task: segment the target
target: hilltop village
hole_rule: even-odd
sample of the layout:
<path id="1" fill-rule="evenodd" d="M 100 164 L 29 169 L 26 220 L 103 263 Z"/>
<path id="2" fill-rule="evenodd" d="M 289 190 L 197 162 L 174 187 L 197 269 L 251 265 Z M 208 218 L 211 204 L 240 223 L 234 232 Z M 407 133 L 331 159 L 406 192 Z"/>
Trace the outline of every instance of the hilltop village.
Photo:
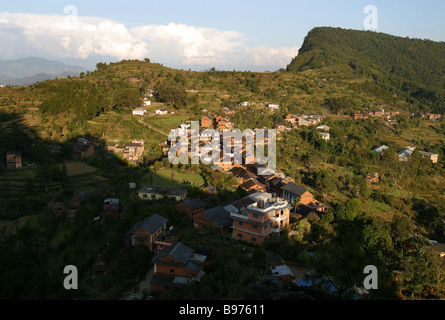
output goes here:
<path id="1" fill-rule="evenodd" d="M 393 94 L 378 90 L 367 82 L 322 70 L 305 70 L 297 74 L 284 71 L 265 73 L 235 72 L 194 72 L 170 69 L 147 61 L 125 61 L 98 66 L 98 70 L 79 78 L 48 81 L 23 88 L 5 87 L 1 119 L 2 159 L 0 165 L 1 215 L 0 224 L 3 267 L 2 278 L 8 285 L 1 289 L 3 296 L 33 298 L 37 297 L 77 299 L 340 299 L 443 297 L 445 291 L 439 279 L 444 257 L 443 180 L 443 119 L 440 113 L 428 111 L 427 107 L 415 109 Z M 383 290 L 363 290 L 363 268 L 368 265 L 378 265 Z M 63 267 L 75 265 L 79 272 L 79 291 L 63 289 Z M 38 275 L 29 280 L 20 276 L 26 268 Z M 424 282 L 412 284 L 413 274 Z"/>

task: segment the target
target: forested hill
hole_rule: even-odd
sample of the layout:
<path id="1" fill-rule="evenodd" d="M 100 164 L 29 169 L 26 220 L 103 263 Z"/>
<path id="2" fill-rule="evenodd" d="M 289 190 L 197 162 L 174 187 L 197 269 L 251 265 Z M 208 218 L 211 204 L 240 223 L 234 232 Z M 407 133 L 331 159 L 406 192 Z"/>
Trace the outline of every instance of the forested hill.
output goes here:
<path id="1" fill-rule="evenodd" d="M 341 67 L 351 71 L 354 76 L 361 76 L 373 78 L 375 83 L 383 88 L 403 97 L 417 109 L 445 113 L 445 43 L 427 40 L 413 39 L 394 36 L 382 33 L 327 27 L 319 27 L 311 30 L 307 35 L 297 57 L 296 56 L 286 68 L 291 72 L 299 72 L 314 69 L 333 67 L 337 69 Z"/>

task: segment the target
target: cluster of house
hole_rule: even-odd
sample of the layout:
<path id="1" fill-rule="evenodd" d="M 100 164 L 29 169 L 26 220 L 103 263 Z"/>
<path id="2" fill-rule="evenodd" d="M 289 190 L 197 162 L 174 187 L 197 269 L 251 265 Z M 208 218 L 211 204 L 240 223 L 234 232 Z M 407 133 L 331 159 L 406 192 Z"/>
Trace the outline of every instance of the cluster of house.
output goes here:
<path id="1" fill-rule="evenodd" d="M 328 206 L 316 200 L 311 192 L 304 188 L 295 184 L 291 178 L 273 174 L 263 179 L 264 183 L 258 183 L 262 189 L 254 188 L 246 197 L 228 202 L 206 210 L 204 202 L 200 198 L 187 199 L 187 191 L 183 189 L 149 186 L 145 186 L 138 191 L 138 197 L 143 200 L 158 200 L 166 198 L 181 202 L 176 206 L 179 212 L 185 213 L 196 228 L 201 229 L 211 225 L 216 226 L 221 232 L 234 238 L 260 245 L 265 241 L 269 239 L 272 233 L 279 233 L 289 225 L 290 209 L 294 208 L 295 213 L 299 216 L 308 214 L 312 212 L 322 214 L 327 212 Z"/>
<path id="2" fill-rule="evenodd" d="M 267 109 L 272 110 L 278 110 L 280 106 L 279 104 L 272 103 L 268 103 L 264 105 Z M 249 101 L 242 101 L 237 104 L 240 106 L 245 107 L 253 105 L 253 103 Z"/>
<path id="3" fill-rule="evenodd" d="M 156 199 L 171 198 L 179 202 L 176 206 L 177 210 L 187 216 L 195 227 L 200 230 L 210 225 L 214 226 L 222 233 L 232 238 L 246 241 L 260 246 L 274 234 L 279 233 L 289 226 L 289 220 L 292 208 L 287 199 L 268 192 L 255 192 L 243 198 L 230 201 L 226 203 L 207 209 L 205 204 L 200 198 L 188 199 L 186 190 L 181 189 L 146 186 L 138 191 L 138 196 L 142 199 Z M 204 274 L 203 267 L 207 257 L 203 254 L 199 254 L 181 242 L 177 242 L 177 238 L 171 235 L 172 227 L 167 228 L 168 219 L 158 214 L 153 214 L 133 226 L 127 233 L 125 237 L 125 244 L 129 246 L 145 245 L 157 255 L 151 261 L 154 266 L 154 273 L 151 282 L 152 291 L 160 291 L 172 284 L 183 284 L 191 280 L 199 281 Z M 311 194 L 303 189 L 295 191 L 293 187 L 287 189 L 286 196 L 301 196 L 301 203 L 310 203 Z M 278 269 L 272 271 L 274 275 L 283 277 L 283 273 Z M 104 260 L 98 258 L 98 262 L 101 267 Z"/>
<path id="4" fill-rule="evenodd" d="M 298 129 L 298 126 L 312 126 L 320 123 L 323 121 L 323 117 L 320 115 L 300 114 L 287 114 L 284 120 L 290 123 L 291 124 L 293 129 Z"/>
<path id="5" fill-rule="evenodd" d="M 219 115 L 215 117 L 208 116 L 204 116 L 204 117 L 200 119 L 200 126 L 206 128 L 212 128 L 218 131 L 222 131 L 226 129 L 232 129 L 234 128 L 233 124 L 228 117 L 224 117 L 224 116 Z"/>
<path id="6" fill-rule="evenodd" d="M 21 152 L 17 151 L 7 151 L 6 154 L 6 162 L 7 168 L 13 169 L 22 167 L 22 156 Z"/>
<path id="7" fill-rule="evenodd" d="M 266 190 L 260 190 L 252 193 L 242 198 L 228 201 L 217 206 L 206 209 L 206 204 L 199 198 L 187 199 L 187 191 L 183 189 L 148 186 L 141 188 L 137 193 L 140 199 L 147 200 L 158 200 L 168 198 L 179 202 L 176 206 L 177 210 L 188 218 L 196 229 L 201 230 L 209 226 L 213 226 L 221 233 L 231 238 L 245 241 L 260 246 L 274 235 L 280 233 L 289 226 L 294 200 L 298 199 L 298 212 L 326 212 L 327 206 L 317 201 L 309 191 L 293 183 L 289 178 L 272 175 L 268 177 Z M 203 267 L 207 257 L 202 254 L 198 254 L 192 249 L 180 242 L 176 242 L 177 238 L 171 236 L 172 227 L 167 228 L 168 219 L 157 214 L 153 214 L 133 226 L 126 234 L 125 243 L 130 246 L 145 245 L 157 255 L 151 261 L 154 265 L 154 274 L 151 280 L 152 291 L 160 291 L 172 284 L 183 284 L 191 280 L 199 281 L 204 274 Z M 273 266 L 272 274 L 287 282 L 294 278 L 287 266 Z"/>
<path id="8" fill-rule="evenodd" d="M 85 200 L 91 195 L 91 191 L 89 189 L 78 194 L 66 203 L 63 203 L 57 202 L 53 204 L 53 210 L 57 217 L 58 216 L 62 216 L 62 214 L 66 214 L 67 217 L 73 218 L 81 207 Z"/>
<path id="9" fill-rule="evenodd" d="M 242 139 L 233 137 L 230 141 L 224 139 L 224 132 L 233 128 L 233 124 L 229 122 L 225 117 L 219 116 L 214 119 L 210 117 L 203 117 L 201 120 L 201 126 L 211 128 L 215 127 L 218 129 L 211 133 L 205 131 L 196 133 L 192 132 L 190 124 L 181 124 L 179 128 L 170 130 L 172 135 L 178 137 L 187 137 L 187 139 L 182 139 L 178 142 L 172 140 L 172 146 L 177 157 L 182 153 L 186 153 L 188 157 L 195 157 L 198 155 L 205 155 L 201 159 L 209 163 L 213 163 L 212 169 L 217 170 L 226 171 L 232 168 L 237 159 L 241 163 L 252 164 L 256 163 L 256 159 L 254 155 L 248 151 L 246 139 L 249 138 L 255 139 L 259 128 L 252 130 L 247 130 L 242 133 Z M 255 141 L 256 146 L 262 145 L 266 146 L 269 144 L 269 140 L 275 138 L 275 132 L 266 129 L 262 138 Z M 160 144 L 163 154 L 167 154 L 170 148 L 166 141 Z M 192 152 L 192 146 L 196 143 L 197 149 Z M 223 152 L 230 147 L 234 152 Z M 211 157 L 217 157 L 216 159 Z"/>
<path id="10" fill-rule="evenodd" d="M 409 158 L 416 148 L 417 147 L 414 147 L 408 146 L 398 152 L 399 160 L 401 161 L 405 161 L 405 162 L 409 160 Z M 432 163 L 437 163 L 439 155 L 438 154 L 424 151 L 419 151 L 419 154 L 423 157 L 428 159 L 432 161 Z M 389 149 L 389 147 L 385 145 L 381 145 L 370 150 L 379 153 L 381 156 L 385 150 Z"/>
<path id="11" fill-rule="evenodd" d="M 89 157 L 93 155 L 94 155 L 94 145 L 88 140 L 86 138 L 80 137 L 75 144 L 73 148 L 74 152 L 80 154 L 81 158 Z"/>
<path id="12" fill-rule="evenodd" d="M 76 214 L 85 202 L 92 194 L 91 190 L 86 190 L 79 193 L 70 200 L 64 203 L 57 202 L 53 204 L 53 210 L 56 216 L 61 217 L 62 215 L 66 215 L 66 217 L 73 218 L 77 215 Z M 121 204 L 120 199 L 114 198 L 109 198 L 104 200 L 103 205 L 103 209 L 102 213 L 115 217 L 119 214 Z M 99 216 L 94 219 L 99 221 L 100 217 Z"/>
<path id="13" fill-rule="evenodd" d="M 443 115 L 429 112 L 424 112 L 426 113 L 420 113 L 419 116 L 423 119 L 431 120 L 433 121 L 440 120 L 442 116 Z"/>
<path id="14" fill-rule="evenodd" d="M 131 161 L 139 161 L 143 154 L 144 150 L 144 140 L 132 140 L 131 143 L 128 143 L 122 146 L 120 146 L 116 143 L 112 143 L 108 145 L 108 152 L 111 153 L 122 153 L 123 158 L 124 158 Z"/>
<path id="15" fill-rule="evenodd" d="M 400 114 L 400 112 L 398 111 L 387 111 L 386 112 L 384 108 L 378 108 L 380 109 L 372 110 L 368 110 L 352 113 L 351 116 L 354 119 L 367 119 L 370 117 L 383 117 L 388 119 L 392 116 L 395 116 Z"/>
<path id="16" fill-rule="evenodd" d="M 330 135 L 329 130 L 330 132 L 330 127 L 326 125 L 322 125 L 317 127 L 316 126 L 316 130 L 321 130 L 321 132 L 319 132 L 322 138 L 322 139 L 326 140 L 330 140 Z"/>

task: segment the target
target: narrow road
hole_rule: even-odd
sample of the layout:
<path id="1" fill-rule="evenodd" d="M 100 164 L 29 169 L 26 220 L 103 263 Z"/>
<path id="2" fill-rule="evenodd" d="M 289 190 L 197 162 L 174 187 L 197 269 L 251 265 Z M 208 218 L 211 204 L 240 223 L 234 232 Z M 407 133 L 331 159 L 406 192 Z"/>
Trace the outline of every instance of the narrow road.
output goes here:
<path id="1" fill-rule="evenodd" d="M 138 118 L 137 121 L 141 124 L 149 128 L 162 134 L 163 135 L 167 136 L 168 138 L 168 134 L 167 134 L 156 128 L 155 128 L 144 122 L 143 123 L 143 118 Z M 148 116 L 145 118 L 149 118 L 154 116 L 153 114 Z"/>

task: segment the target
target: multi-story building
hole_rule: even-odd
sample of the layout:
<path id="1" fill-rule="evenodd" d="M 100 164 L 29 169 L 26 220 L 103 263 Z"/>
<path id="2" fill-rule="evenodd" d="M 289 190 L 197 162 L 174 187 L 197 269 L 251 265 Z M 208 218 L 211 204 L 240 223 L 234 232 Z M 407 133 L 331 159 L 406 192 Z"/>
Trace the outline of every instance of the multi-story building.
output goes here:
<path id="1" fill-rule="evenodd" d="M 6 154 L 6 159 L 7 167 L 10 168 L 21 168 L 22 166 L 22 159 L 21 152 L 13 151 L 7 151 Z"/>
<path id="2" fill-rule="evenodd" d="M 269 239 L 273 233 L 279 233 L 289 225 L 289 218 L 291 205 L 283 198 L 275 197 L 269 193 L 262 193 L 260 192 L 247 196 L 255 201 L 241 210 L 234 206 L 223 207 L 230 212 L 230 217 L 233 221 L 232 230 L 232 237 L 235 239 L 244 240 L 252 243 L 261 245 L 265 241 Z"/>
<path id="3" fill-rule="evenodd" d="M 205 255 L 195 253 L 194 250 L 178 241 L 175 245 L 162 249 L 151 261 L 154 265 L 154 273 L 151 282 L 151 287 L 152 291 L 158 292 L 163 290 L 173 284 L 179 285 L 188 283 L 190 281 L 199 281 L 205 273 L 203 270 L 203 265 L 206 259 Z"/>

